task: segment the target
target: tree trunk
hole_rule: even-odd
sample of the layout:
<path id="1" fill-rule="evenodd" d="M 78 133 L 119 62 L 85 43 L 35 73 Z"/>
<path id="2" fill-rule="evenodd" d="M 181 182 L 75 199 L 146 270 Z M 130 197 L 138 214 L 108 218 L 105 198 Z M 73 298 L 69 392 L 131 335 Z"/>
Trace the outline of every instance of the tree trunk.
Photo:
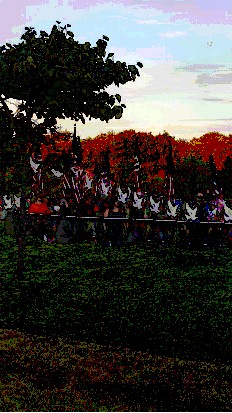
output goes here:
<path id="1" fill-rule="evenodd" d="M 22 191 L 21 194 L 21 199 L 20 208 L 14 212 L 14 221 L 16 240 L 18 248 L 18 259 L 16 271 L 16 275 L 19 279 L 23 279 L 24 269 L 24 257 L 25 243 L 25 239 L 27 227 L 27 221 L 26 200 L 26 195 L 24 191 Z"/>

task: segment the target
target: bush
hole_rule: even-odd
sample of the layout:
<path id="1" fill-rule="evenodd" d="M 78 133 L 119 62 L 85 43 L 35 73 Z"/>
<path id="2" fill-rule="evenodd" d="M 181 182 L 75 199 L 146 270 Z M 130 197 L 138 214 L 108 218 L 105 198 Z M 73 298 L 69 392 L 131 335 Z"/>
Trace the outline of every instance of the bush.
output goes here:
<path id="1" fill-rule="evenodd" d="M 231 281 L 231 254 L 226 250 L 220 252 L 188 252 L 180 253 L 171 248 L 156 250 L 151 246 L 134 246 L 118 248 L 103 248 L 98 245 L 48 245 L 40 243 L 26 246 L 25 259 L 26 266 L 23 282 L 14 278 L 14 269 L 17 257 L 17 249 L 13 238 L 3 236 L 1 240 L 2 255 L 0 263 L 2 272 L 1 283 L 2 300 L 0 304 L 1 326 L 5 328 L 21 328 L 22 331 L 48 335 L 52 337 L 60 336 L 74 340 L 87 340 L 101 344 L 128 346 L 136 350 L 148 350 L 154 354 L 183 357 L 192 359 L 211 360 L 215 359 L 228 361 L 230 357 L 231 299 L 230 285 Z"/>

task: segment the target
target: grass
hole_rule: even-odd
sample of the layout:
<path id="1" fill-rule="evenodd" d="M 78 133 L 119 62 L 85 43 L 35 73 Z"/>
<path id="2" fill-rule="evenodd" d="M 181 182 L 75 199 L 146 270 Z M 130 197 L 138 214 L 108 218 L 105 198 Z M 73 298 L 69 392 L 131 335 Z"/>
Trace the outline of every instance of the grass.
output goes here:
<path id="1" fill-rule="evenodd" d="M 13 238 L 2 236 L 0 241 L 1 297 L 0 307 L 1 311 L 2 343 L 4 354 L 2 366 L 2 386 L 4 397 L 4 410 L 37 410 L 46 410 L 113 411 L 170 410 L 231 410 L 229 386 L 231 352 L 230 348 L 231 314 L 231 273 L 232 255 L 228 249 L 202 251 L 172 248 L 158 248 L 154 245 L 145 245 L 116 248 L 103 248 L 99 245 L 84 243 L 72 246 L 50 245 L 28 238 L 25 253 L 25 272 L 23 281 L 15 280 L 14 273 L 17 256 L 17 247 Z M 24 389 L 24 393 L 19 391 L 20 386 Z"/>
<path id="2" fill-rule="evenodd" d="M 128 348 L 114 348 L 101 346 L 84 342 L 77 342 L 71 345 L 63 339 L 49 340 L 45 337 L 32 336 L 9 330 L 0 330 L 2 357 L 0 370 L 2 378 L 1 383 L 1 396 L 0 409 L 6 411 L 186 411 L 231 411 L 231 388 L 229 384 L 231 377 L 231 366 L 215 363 L 195 362 L 174 358 L 155 356 L 148 352 L 132 351 Z"/>

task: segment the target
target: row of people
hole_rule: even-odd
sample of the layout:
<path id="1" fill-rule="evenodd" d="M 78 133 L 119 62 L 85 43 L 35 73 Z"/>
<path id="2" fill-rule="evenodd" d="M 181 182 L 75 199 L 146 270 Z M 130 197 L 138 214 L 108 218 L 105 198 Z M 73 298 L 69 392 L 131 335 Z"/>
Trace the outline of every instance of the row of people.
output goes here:
<path id="1" fill-rule="evenodd" d="M 134 218 L 143 217 L 144 210 L 140 209 L 141 215 L 136 215 L 136 211 L 133 212 L 133 205 L 130 200 L 125 205 L 118 200 L 110 201 L 100 198 L 93 206 L 90 199 L 86 201 L 90 205 L 86 209 L 86 203 L 81 206 L 85 209 L 85 215 L 81 214 L 80 205 L 78 211 L 73 211 L 69 202 L 65 199 L 61 199 L 58 206 L 58 202 L 51 203 L 45 202 L 41 196 L 35 202 L 30 204 L 28 208 L 28 231 L 44 240 L 48 242 L 69 243 L 78 242 L 87 239 L 102 243 L 105 245 L 121 245 L 124 243 L 134 243 L 151 240 L 158 242 L 160 244 L 169 244 L 174 238 L 175 232 L 179 230 L 180 240 L 183 244 L 196 242 L 200 244 L 202 242 L 208 244 L 220 241 L 223 235 L 228 242 L 231 233 L 231 229 L 228 225 L 224 234 L 221 227 L 203 226 L 199 225 L 197 220 L 190 226 L 184 224 L 176 228 L 161 222 L 154 220 L 154 224 L 141 222 L 131 219 L 127 222 L 123 222 L 119 220 L 107 221 L 103 221 L 99 220 L 94 222 L 86 220 L 82 221 L 67 218 L 68 215 L 85 216 L 91 216 L 110 218 L 124 218 L 122 217 Z M 14 232 L 14 211 L 7 215 L 6 224 L 6 233 L 11 234 Z M 50 217 L 54 211 L 54 207 L 59 209 L 56 213 L 57 217 Z"/>
<path id="2" fill-rule="evenodd" d="M 209 200 L 205 200 L 203 194 L 199 194 L 195 199 L 177 200 L 173 197 L 169 200 L 164 197 L 144 194 L 139 190 L 133 193 L 128 189 L 119 187 L 117 193 L 110 197 L 104 196 L 101 194 L 94 195 L 91 191 L 86 192 L 77 204 L 73 198 L 73 194 L 69 194 L 65 197 L 60 197 L 45 199 L 39 198 L 34 202 L 27 198 L 28 213 L 59 214 L 63 204 L 68 210 L 70 215 L 89 216 L 94 216 L 99 213 L 104 215 L 107 209 L 111 208 L 115 201 L 120 202 L 126 217 L 164 219 L 174 219 L 186 221 L 221 221 L 232 222 L 232 210 L 222 196 Z M 0 218 L 5 218 L 7 213 L 15 209 L 20 208 L 20 196 L 13 196 L 5 195 L 0 202 Z"/>

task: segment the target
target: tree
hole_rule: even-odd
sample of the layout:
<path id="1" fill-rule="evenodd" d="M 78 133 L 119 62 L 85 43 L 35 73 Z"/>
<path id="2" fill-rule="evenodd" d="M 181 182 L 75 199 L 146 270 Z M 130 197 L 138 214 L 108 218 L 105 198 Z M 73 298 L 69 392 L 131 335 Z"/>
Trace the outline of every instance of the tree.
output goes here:
<path id="1" fill-rule="evenodd" d="M 75 159 L 76 163 L 76 165 L 80 166 L 82 163 L 83 158 L 82 154 L 83 150 L 82 151 L 81 145 L 80 136 L 77 136 L 76 133 L 76 123 L 74 126 L 74 130 L 72 142 L 72 153 Z"/>
<path id="2" fill-rule="evenodd" d="M 29 158 L 28 153 L 34 149 L 36 144 L 43 142 L 43 136 L 48 129 L 52 132 L 56 131 L 58 119 L 70 118 L 76 121 L 81 120 L 84 124 L 86 118 L 95 118 L 107 122 L 112 118 L 120 119 L 125 105 L 121 103 L 121 98 L 119 94 L 111 95 L 105 89 L 113 83 L 117 86 L 135 80 L 139 75 L 139 71 L 136 65 L 128 65 L 124 62 L 114 61 L 113 53 L 106 54 L 108 37 L 104 36 L 96 42 L 96 46 L 92 46 L 88 41 L 83 44 L 74 39 L 74 34 L 67 27 L 63 28 L 55 24 L 49 34 L 42 30 L 38 36 L 33 27 L 26 27 L 19 43 L 12 45 L 8 43 L 0 48 L 0 115 L 6 117 L 12 126 L 10 136 L 1 134 L 1 147 L 6 147 L 5 140 L 18 143 L 19 151 L 17 158 L 18 163 L 29 166 Z M 17 110 L 13 114 L 7 104 L 11 98 L 17 103 Z M 28 172 L 22 174 L 22 185 L 23 197 L 27 184 Z M 138 61 L 137 66 L 141 68 L 142 64 Z M 23 231 L 21 227 L 21 232 L 25 234 L 25 224 Z"/>
<path id="3" fill-rule="evenodd" d="M 13 98 L 21 102 L 17 108 L 21 114 L 24 110 L 26 118 L 31 121 L 34 114 L 40 119 L 44 118 L 44 125 L 49 128 L 54 128 L 57 124 L 56 119 L 70 118 L 85 123 L 85 118 L 98 118 L 104 121 L 108 121 L 113 118 L 121 118 L 125 105 L 120 104 L 121 98 L 120 94 L 112 95 L 103 90 L 113 83 L 118 86 L 135 80 L 139 73 L 138 69 L 133 65 L 127 66 L 125 62 L 114 61 L 112 52 L 106 56 L 106 50 L 108 38 L 104 36 L 96 42 L 96 46 L 92 48 L 89 42 L 82 44 L 75 40 L 72 32 L 63 30 L 54 25 L 49 36 L 46 32 L 40 31 L 39 37 L 33 28 L 26 27 L 20 43 L 16 45 L 7 44 L 0 49 L 0 63 L 1 71 L 0 78 L 1 92 L 5 99 Z M 138 63 L 138 67 L 142 67 L 142 63 Z"/>
<path id="4" fill-rule="evenodd" d="M 212 178 L 213 187 L 213 191 L 218 194 L 221 192 L 222 188 L 221 189 L 221 184 L 219 175 L 219 171 L 218 171 L 215 163 L 214 158 L 212 154 L 210 154 L 209 159 L 209 165 Z"/>
<path id="5" fill-rule="evenodd" d="M 19 44 L 12 45 L 8 43 L 0 48 L 0 84 L 1 96 L 0 100 L 2 107 L 7 110 L 6 102 L 13 98 L 18 102 L 17 112 L 14 116 L 14 123 L 16 130 L 19 119 L 24 126 L 24 144 L 29 142 L 33 145 L 42 140 L 42 135 L 46 129 L 53 131 L 57 128 L 57 119 L 71 118 L 76 121 L 81 120 L 84 124 L 86 118 L 96 118 L 107 122 L 113 118 L 120 119 L 125 105 L 121 103 L 121 98 L 120 94 L 110 95 L 105 89 L 113 83 L 117 86 L 135 80 L 139 73 L 138 68 L 134 65 L 128 65 L 124 62 L 114 61 L 113 53 L 106 54 L 107 43 L 109 39 L 105 36 L 97 41 L 93 48 L 89 42 L 82 44 L 75 40 L 73 33 L 65 28 L 60 28 L 59 25 L 53 25 L 50 35 L 41 30 L 38 36 L 33 27 L 26 27 Z M 33 120 L 33 116 L 42 121 L 43 129 Z M 136 66 L 143 67 L 139 61 Z M 10 115 L 9 109 L 6 116 Z"/>
<path id="6" fill-rule="evenodd" d="M 232 160 L 230 156 L 227 156 L 224 162 L 223 168 L 221 172 L 223 189 L 223 193 L 226 199 L 227 198 L 232 199 Z"/>
<path id="7" fill-rule="evenodd" d="M 194 198 L 197 192 L 201 192 L 206 193 L 210 186 L 210 172 L 207 163 L 203 161 L 200 157 L 196 158 L 192 152 L 189 156 L 178 160 L 175 165 L 175 190 L 176 196 L 181 199 L 188 198 Z"/>

